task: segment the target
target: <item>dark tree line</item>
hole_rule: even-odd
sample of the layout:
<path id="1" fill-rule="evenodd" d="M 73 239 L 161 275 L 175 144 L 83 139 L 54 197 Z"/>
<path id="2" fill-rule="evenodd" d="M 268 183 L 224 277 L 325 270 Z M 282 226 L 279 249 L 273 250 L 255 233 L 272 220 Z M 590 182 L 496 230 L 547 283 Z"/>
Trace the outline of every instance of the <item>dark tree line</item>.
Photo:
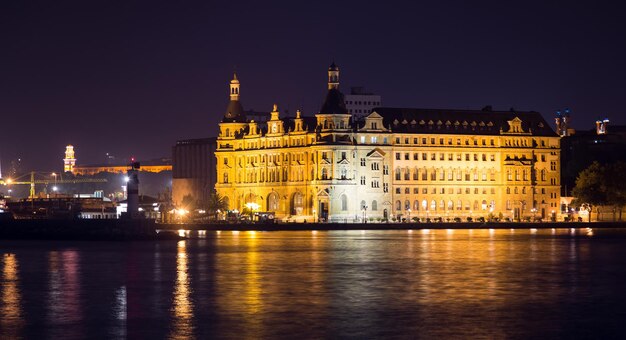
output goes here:
<path id="1" fill-rule="evenodd" d="M 575 198 L 574 205 L 582 206 L 586 205 L 591 208 L 596 207 L 596 212 L 599 212 L 599 207 L 607 207 L 613 210 L 614 221 L 619 213 L 619 221 L 622 217 L 622 210 L 626 203 L 626 163 L 622 162 L 618 162 L 607 164 L 601 164 L 595 161 L 587 168 L 579 173 L 572 194 Z"/>

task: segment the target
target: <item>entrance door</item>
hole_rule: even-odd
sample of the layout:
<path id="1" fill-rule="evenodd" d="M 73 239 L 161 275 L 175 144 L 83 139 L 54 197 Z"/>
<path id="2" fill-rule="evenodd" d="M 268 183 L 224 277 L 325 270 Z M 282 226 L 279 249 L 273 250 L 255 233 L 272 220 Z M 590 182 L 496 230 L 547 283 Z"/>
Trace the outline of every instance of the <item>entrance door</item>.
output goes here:
<path id="1" fill-rule="evenodd" d="M 328 202 L 326 202 L 320 201 L 319 203 L 320 221 L 327 221 L 328 217 Z"/>

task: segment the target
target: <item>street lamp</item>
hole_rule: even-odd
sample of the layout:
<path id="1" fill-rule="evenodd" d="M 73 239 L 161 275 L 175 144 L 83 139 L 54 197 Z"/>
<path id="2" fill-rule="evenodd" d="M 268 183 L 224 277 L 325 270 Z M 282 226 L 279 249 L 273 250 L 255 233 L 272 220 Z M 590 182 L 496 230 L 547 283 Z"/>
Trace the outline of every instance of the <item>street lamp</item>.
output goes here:
<path id="1" fill-rule="evenodd" d="M 365 205 L 362 207 L 363 217 L 363 222 L 366 223 L 367 223 L 366 217 L 367 205 Z"/>

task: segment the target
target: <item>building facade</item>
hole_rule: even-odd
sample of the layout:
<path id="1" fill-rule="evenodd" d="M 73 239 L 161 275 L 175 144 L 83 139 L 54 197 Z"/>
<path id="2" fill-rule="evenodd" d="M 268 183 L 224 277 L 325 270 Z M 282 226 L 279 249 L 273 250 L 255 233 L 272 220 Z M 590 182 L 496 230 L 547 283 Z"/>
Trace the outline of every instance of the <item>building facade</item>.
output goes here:
<path id="1" fill-rule="evenodd" d="M 190 196 L 194 200 L 202 202 L 206 202 L 210 194 L 214 191 L 216 180 L 216 171 L 214 154 L 216 146 L 216 138 L 210 138 L 182 140 L 177 141 L 172 151 L 173 159 L 172 186 L 172 203 L 176 206 L 182 206 L 183 200 L 186 196 Z"/>
<path id="2" fill-rule="evenodd" d="M 498 216 L 514 219 L 527 219 L 532 217 L 555 218 L 559 208 L 559 137 L 538 112 L 493 111 L 488 107 L 482 110 L 462 110 L 387 108 L 378 107 L 360 120 L 347 111 L 343 94 L 339 91 L 339 68 L 333 63 L 328 70 L 328 93 L 320 111 L 312 117 L 305 117 L 298 111 L 295 118 L 282 119 L 277 104 L 273 108 L 270 119 L 264 124 L 247 119 L 240 101 L 240 83 L 236 77 L 230 82 L 230 102 L 222 120 L 215 153 L 217 172 L 216 191 L 227 199 L 231 210 L 254 210 L 275 212 L 277 218 L 292 221 L 323 221 L 346 222 L 369 220 L 448 220 Z"/>
<path id="3" fill-rule="evenodd" d="M 382 106 L 382 101 L 381 96 L 373 93 L 367 92 L 364 87 L 352 87 L 350 93 L 350 94 L 345 95 L 345 103 L 347 112 L 357 117 L 363 117 L 371 113 L 374 108 Z"/>

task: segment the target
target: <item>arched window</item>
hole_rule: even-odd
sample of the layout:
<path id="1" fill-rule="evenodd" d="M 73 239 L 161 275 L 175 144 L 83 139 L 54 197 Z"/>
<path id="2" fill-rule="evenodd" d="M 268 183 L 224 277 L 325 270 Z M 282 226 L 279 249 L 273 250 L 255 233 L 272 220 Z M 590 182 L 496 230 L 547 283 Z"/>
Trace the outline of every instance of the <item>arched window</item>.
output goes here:
<path id="1" fill-rule="evenodd" d="M 454 204 L 452 200 L 449 200 L 448 203 L 448 210 L 454 210 Z"/>
<path id="2" fill-rule="evenodd" d="M 274 192 L 273 192 L 269 194 L 267 200 L 267 207 L 268 211 L 277 211 L 278 209 L 278 195 Z"/>
<path id="3" fill-rule="evenodd" d="M 230 201 L 228 196 L 224 196 L 223 198 L 224 204 L 226 210 L 229 210 L 230 205 Z"/>
<path id="4" fill-rule="evenodd" d="M 426 210 L 427 212 L 428 208 L 428 204 L 427 200 L 423 200 L 422 202 L 422 206 L 423 210 Z"/>
<path id="5" fill-rule="evenodd" d="M 508 194 L 512 193 L 511 192 L 510 187 L 507 187 L 506 192 Z"/>
<path id="6" fill-rule="evenodd" d="M 228 183 L 228 174 L 226 171 L 223 175 L 223 183 Z"/>
<path id="7" fill-rule="evenodd" d="M 458 200 L 457 203 L 457 210 L 461 210 L 463 209 L 462 200 Z"/>
<path id="8" fill-rule="evenodd" d="M 436 201 L 434 200 L 432 200 L 431 203 L 431 209 L 432 211 L 436 211 L 437 205 Z"/>
<path id="9" fill-rule="evenodd" d="M 347 196 L 344 194 L 342 194 L 341 197 L 341 210 L 343 211 L 347 211 L 348 209 L 348 205 Z"/>
<path id="10" fill-rule="evenodd" d="M 488 201 L 484 200 L 482 202 L 482 210 L 487 210 L 487 202 Z"/>
<path id="11" fill-rule="evenodd" d="M 401 209 L 401 201 L 399 200 L 397 200 L 395 205 L 396 211 L 400 211 Z"/>
<path id="12" fill-rule="evenodd" d="M 365 200 L 362 200 L 360 203 L 360 209 L 362 210 L 366 207 L 366 203 Z"/>
<path id="13" fill-rule="evenodd" d="M 405 203 L 405 210 L 409 210 L 411 207 L 410 201 L 408 200 L 406 200 Z"/>
<path id="14" fill-rule="evenodd" d="M 445 202 L 446 201 L 442 200 L 440 202 L 439 209 L 441 210 L 445 210 L 446 207 Z"/>
<path id="15" fill-rule="evenodd" d="M 322 168 L 322 180 L 324 180 L 328 179 L 328 172 L 327 168 Z"/>
<path id="16" fill-rule="evenodd" d="M 479 207 L 479 204 L 477 200 L 474 201 L 473 210 L 477 211 Z"/>
<path id="17" fill-rule="evenodd" d="M 377 201 L 375 200 L 373 200 L 371 206 L 371 210 L 373 211 L 377 211 Z"/>
<path id="18" fill-rule="evenodd" d="M 413 208 L 415 211 L 419 211 L 420 209 L 420 205 L 418 200 L 415 200 L 414 203 Z"/>
<path id="19" fill-rule="evenodd" d="M 227 137 L 230 136 L 230 132 L 229 128 L 226 128 L 225 131 L 225 133 Z"/>
<path id="20" fill-rule="evenodd" d="M 303 211 L 303 196 L 301 193 L 297 192 L 293 195 L 292 204 L 292 215 L 301 215 Z"/>

